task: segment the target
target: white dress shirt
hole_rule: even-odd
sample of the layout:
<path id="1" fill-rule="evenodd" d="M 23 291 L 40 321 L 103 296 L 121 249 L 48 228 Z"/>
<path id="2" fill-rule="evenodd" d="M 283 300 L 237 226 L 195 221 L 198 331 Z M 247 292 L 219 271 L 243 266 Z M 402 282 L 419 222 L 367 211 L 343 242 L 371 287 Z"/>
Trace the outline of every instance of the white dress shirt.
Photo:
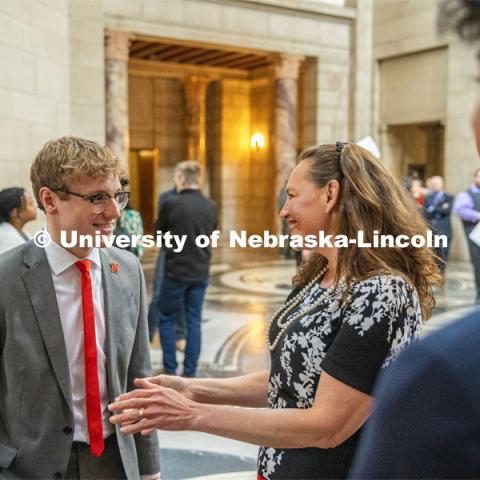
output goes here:
<path id="1" fill-rule="evenodd" d="M 86 406 L 83 328 L 81 273 L 75 265 L 78 258 L 57 244 L 53 240 L 45 249 L 46 256 L 51 270 L 64 337 L 68 362 L 71 387 L 74 422 L 74 441 L 89 443 L 89 439 Z M 104 305 L 104 293 L 102 283 L 102 276 L 100 255 L 98 249 L 93 249 L 87 257 L 91 262 L 92 291 L 94 308 L 100 400 L 103 424 L 103 432 L 105 438 L 115 431 L 114 426 L 109 421 L 109 414 L 107 407 L 109 400 L 106 366 L 106 331 Z"/>

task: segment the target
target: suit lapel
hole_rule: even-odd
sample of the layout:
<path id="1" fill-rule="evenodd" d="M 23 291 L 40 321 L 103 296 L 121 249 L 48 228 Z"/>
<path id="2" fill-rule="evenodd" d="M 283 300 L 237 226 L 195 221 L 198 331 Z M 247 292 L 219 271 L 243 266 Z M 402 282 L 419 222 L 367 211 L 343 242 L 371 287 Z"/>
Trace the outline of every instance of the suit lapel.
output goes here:
<path id="1" fill-rule="evenodd" d="M 119 337 L 120 333 L 117 319 L 121 318 L 121 313 L 123 296 L 120 276 L 120 272 L 114 272 L 112 266 L 112 261 L 107 253 L 100 249 L 100 255 L 102 267 L 102 281 L 104 293 L 106 332 L 106 343 L 107 365 L 108 379 L 110 398 L 112 402 L 117 394 L 115 375 L 119 374 L 116 370 L 117 360 L 117 346 L 119 343 Z"/>
<path id="2" fill-rule="evenodd" d="M 71 391 L 68 362 L 62 326 L 50 268 L 44 250 L 36 246 L 32 243 L 30 248 L 26 250 L 24 260 L 26 265 L 30 268 L 23 273 L 23 280 L 34 311 L 53 371 L 68 405 L 72 410 Z"/>

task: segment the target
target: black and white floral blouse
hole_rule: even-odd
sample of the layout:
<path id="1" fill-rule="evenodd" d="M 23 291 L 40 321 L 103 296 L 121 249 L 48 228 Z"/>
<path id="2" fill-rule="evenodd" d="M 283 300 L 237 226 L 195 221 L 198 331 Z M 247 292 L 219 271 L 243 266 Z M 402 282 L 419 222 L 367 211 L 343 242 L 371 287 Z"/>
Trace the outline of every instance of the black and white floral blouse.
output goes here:
<path id="1" fill-rule="evenodd" d="M 291 324 L 271 354 L 271 368 L 268 391 L 269 408 L 308 408 L 312 406 L 320 376 L 323 370 L 343 383 L 370 395 L 379 371 L 388 366 L 404 347 L 419 336 L 421 329 L 421 314 L 419 301 L 415 289 L 401 277 L 390 275 L 372 277 L 352 284 L 345 304 L 341 305 L 341 292 L 335 292 L 326 296 L 317 309 Z M 260 448 L 258 458 L 258 473 L 267 480 L 286 479 L 320 479 L 345 478 L 351 465 L 360 432 L 357 432 L 344 443 L 333 449 L 306 448 L 296 449 L 277 449 L 266 446 Z M 284 321 L 313 304 L 326 290 L 316 284 Z M 274 341 L 280 330 L 274 320 L 270 330 L 270 344 Z"/>

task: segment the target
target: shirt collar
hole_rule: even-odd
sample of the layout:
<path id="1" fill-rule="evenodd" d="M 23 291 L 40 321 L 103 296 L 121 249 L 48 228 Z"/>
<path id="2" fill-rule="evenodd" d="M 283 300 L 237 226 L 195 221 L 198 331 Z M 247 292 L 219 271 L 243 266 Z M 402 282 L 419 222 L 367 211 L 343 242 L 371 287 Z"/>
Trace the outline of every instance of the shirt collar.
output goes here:
<path id="1" fill-rule="evenodd" d="M 480 193 L 480 188 L 474 183 L 472 183 L 471 186 L 471 190 L 475 193 Z"/>
<path id="2" fill-rule="evenodd" d="M 179 194 L 187 194 L 196 193 L 200 193 L 200 189 L 198 188 L 186 188 L 179 192 Z"/>
<path id="3" fill-rule="evenodd" d="M 56 243 L 52 240 L 45 248 L 45 251 L 50 268 L 55 275 L 59 275 L 61 274 L 77 262 L 80 259 Z M 101 260 L 98 248 L 93 248 L 90 252 L 84 259 L 89 259 L 92 263 L 96 265 L 101 269 Z"/>

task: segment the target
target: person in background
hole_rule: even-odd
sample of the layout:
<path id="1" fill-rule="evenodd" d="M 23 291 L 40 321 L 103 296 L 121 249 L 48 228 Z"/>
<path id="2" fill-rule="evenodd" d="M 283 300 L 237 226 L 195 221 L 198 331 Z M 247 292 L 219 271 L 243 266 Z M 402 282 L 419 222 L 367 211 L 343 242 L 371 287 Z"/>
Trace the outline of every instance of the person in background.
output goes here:
<path id="1" fill-rule="evenodd" d="M 412 197 L 418 205 L 422 207 L 424 205 L 425 199 L 425 189 L 422 184 L 422 180 L 415 178 L 411 181 L 410 189 L 410 193 Z"/>
<path id="2" fill-rule="evenodd" d="M 410 176 L 406 176 L 402 178 L 401 184 L 406 191 L 410 193 L 412 181 L 414 179 Z"/>
<path id="3" fill-rule="evenodd" d="M 186 340 L 183 374 L 190 377 L 195 377 L 201 345 L 201 315 L 205 293 L 208 285 L 211 256 L 211 247 L 199 247 L 195 242 L 199 235 L 211 235 L 217 224 L 217 209 L 214 203 L 202 194 L 200 190 L 201 168 L 197 161 L 183 161 L 176 166 L 175 178 L 178 194 L 166 201 L 159 214 L 156 230 L 162 232 L 169 232 L 173 235 L 186 235 L 186 241 L 182 250 L 176 253 L 170 248 L 165 248 L 166 252 L 164 276 L 158 301 L 160 338 L 163 354 L 164 371 L 169 374 L 175 374 L 177 368 L 176 351 L 176 325 L 179 311 L 185 310 Z"/>
<path id="4" fill-rule="evenodd" d="M 157 257 L 154 280 L 152 299 L 149 306 L 148 316 L 149 328 L 149 334 L 150 342 L 152 342 L 158 329 L 159 320 L 158 301 L 164 276 L 165 261 L 166 255 L 166 250 L 162 247 L 158 253 Z M 182 308 L 178 313 L 176 324 L 176 346 L 177 350 L 184 352 L 186 343 L 185 336 L 185 312 Z M 157 207 L 157 214 L 159 214 L 164 204 L 170 199 L 177 195 L 181 186 L 181 179 L 177 171 L 174 172 L 174 187 L 171 189 L 160 194 Z M 158 216 L 156 223 L 160 222 Z"/>
<path id="5" fill-rule="evenodd" d="M 134 236 L 140 237 L 144 234 L 142 218 L 140 212 L 132 209 L 130 200 L 129 200 L 124 210 L 120 211 L 120 217 L 117 221 L 114 232 L 115 238 L 119 235 L 125 235 L 131 238 Z M 127 248 L 116 244 L 115 245 L 119 248 L 129 251 L 135 255 L 141 260 L 143 253 L 143 245 L 137 241 L 136 247 L 131 243 Z M 120 181 L 123 191 L 128 186 L 129 182 L 127 178 L 122 178 Z"/>
<path id="6" fill-rule="evenodd" d="M 473 175 L 473 181 L 469 188 L 463 192 L 460 192 L 455 199 L 453 210 L 460 218 L 463 224 L 463 228 L 468 245 L 468 249 L 470 253 L 470 260 L 473 266 L 473 271 L 475 278 L 476 302 L 480 304 L 480 246 L 470 239 L 470 235 L 480 219 L 480 168 L 477 169 Z"/>
<path id="7" fill-rule="evenodd" d="M 424 208 L 426 217 L 434 233 L 438 235 L 446 235 L 449 244 L 445 247 L 439 247 L 435 252 L 440 259 L 439 264 L 440 269 L 443 275 L 448 259 L 449 247 L 452 237 L 451 214 L 454 199 L 452 195 L 447 194 L 444 189 L 444 179 L 440 176 L 434 176 L 429 179 L 431 194 L 430 192 L 425 198 Z"/>
<path id="8" fill-rule="evenodd" d="M 19 187 L 12 187 L 0 191 L 0 254 L 29 240 L 30 236 L 24 229 L 25 224 L 37 218 L 37 211 L 33 197 L 30 193 L 23 188 Z"/>
<path id="9" fill-rule="evenodd" d="M 396 479 L 480 479 L 480 350 L 477 342 L 480 337 L 480 313 L 478 308 L 475 312 L 438 331 L 405 351 L 390 371 L 385 372 L 376 389 L 377 406 L 364 435 L 349 477 L 353 480 Z M 454 29 L 462 38 L 480 43 L 480 2 L 476 0 L 450 0 L 442 2 L 439 19 L 442 29 Z M 476 104 L 472 121 L 477 148 L 480 154 L 480 104 Z"/>
<path id="10" fill-rule="evenodd" d="M 424 186 L 425 192 L 424 190 L 425 197 L 431 193 L 432 191 L 432 179 L 435 177 L 427 177 L 425 181 L 425 188 Z"/>

